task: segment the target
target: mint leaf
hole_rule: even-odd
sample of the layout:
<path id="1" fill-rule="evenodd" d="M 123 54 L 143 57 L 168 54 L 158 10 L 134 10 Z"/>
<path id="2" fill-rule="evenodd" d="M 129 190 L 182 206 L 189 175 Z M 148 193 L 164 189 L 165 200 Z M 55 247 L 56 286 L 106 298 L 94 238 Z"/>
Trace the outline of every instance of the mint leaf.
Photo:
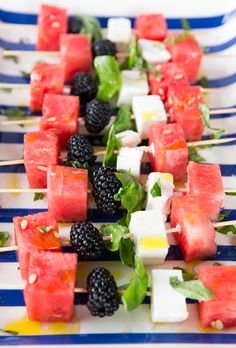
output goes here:
<path id="1" fill-rule="evenodd" d="M 129 285 L 127 289 L 125 291 L 122 296 L 122 301 L 127 311 L 132 311 L 138 307 L 143 301 L 143 300 L 146 295 L 146 293 L 148 285 L 148 276 L 146 271 L 143 265 L 141 260 L 136 256 L 135 259 L 135 273 L 131 280 Z"/>
<path id="2" fill-rule="evenodd" d="M 106 130 L 103 137 L 103 143 L 106 144 L 111 127 L 112 125 L 114 128 L 114 133 L 116 134 L 126 130 L 134 130 L 135 128 L 135 124 L 134 120 L 131 119 L 132 112 L 131 107 L 127 105 L 123 105 L 119 110 L 117 116 L 111 126 L 107 129 Z"/>
<path id="3" fill-rule="evenodd" d="M 236 227 L 233 225 L 230 225 L 226 226 L 218 227 L 217 226 L 216 231 L 222 234 L 227 235 L 229 233 L 233 234 L 234 236 L 236 233 Z"/>
<path id="4" fill-rule="evenodd" d="M 181 281 L 179 281 L 177 276 L 173 276 L 175 277 L 170 277 L 170 283 L 173 288 L 187 298 L 200 301 L 206 301 L 212 298 L 215 298 L 215 296 L 210 289 L 206 288 L 203 283 L 199 280 Z"/>
<path id="5" fill-rule="evenodd" d="M 205 162 L 206 160 L 205 158 L 198 154 L 197 147 L 195 146 L 192 146 L 188 147 L 188 160 L 190 161 L 199 162 L 197 163 Z"/>
<path id="6" fill-rule="evenodd" d="M 110 234 L 112 238 L 111 241 L 104 241 L 104 245 L 107 249 L 111 251 L 115 251 L 119 250 L 120 241 L 122 238 L 124 234 L 129 232 L 127 227 L 117 224 L 107 224 L 101 226 L 100 231 L 103 236 L 110 236 Z"/>
<path id="7" fill-rule="evenodd" d="M 10 235 L 9 232 L 0 232 L 0 247 L 3 247 L 8 239 L 9 239 Z"/>
<path id="8" fill-rule="evenodd" d="M 115 57 L 111 56 L 97 56 L 94 60 L 94 64 L 97 76 L 98 76 L 99 84 L 97 98 L 109 102 L 114 101 L 117 97 L 121 87 L 122 81 L 120 69 L 117 61 Z"/>
<path id="9" fill-rule="evenodd" d="M 182 272 L 183 277 L 184 281 L 195 280 L 197 279 L 197 274 L 192 272 L 190 272 L 183 268 L 176 266 L 178 267 L 173 267 L 173 269 L 177 270 L 181 270 Z"/>
<path id="10" fill-rule="evenodd" d="M 191 29 L 188 19 L 184 18 L 182 18 L 180 19 L 182 28 L 184 31 L 190 31 Z"/>
<path id="11" fill-rule="evenodd" d="M 219 221 L 223 221 L 224 219 L 230 215 L 230 211 L 224 210 L 224 211 L 220 213 L 217 220 Z"/>
<path id="12" fill-rule="evenodd" d="M 129 173 L 121 173 L 117 172 L 119 173 L 115 173 L 116 176 L 120 181 L 122 183 L 122 187 L 121 187 L 116 195 L 114 195 L 114 199 L 118 201 L 121 201 L 121 205 L 127 210 L 126 224 L 128 225 L 130 220 L 130 216 L 132 212 L 138 211 L 142 209 L 146 198 L 146 192 L 144 186 L 139 182 L 137 178 L 132 177 Z"/>
<path id="13" fill-rule="evenodd" d="M 122 264 L 126 265 L 130 267 L 134 267 L 134 259 L 135 255 L 134 246 L 134 242 L 129 238 L 121 238 L 120 240 L 119 249 L 119 253 Z"/>
<path id="14" fill-rule="evenodd" d="M 161 188 L 161 184 L 160 177 L 155 183 L 151 189 L 150 192 L 153 198 L 157 197 L 162 195 Z"/>
<path id="15" fill-rule="evenodd" d="M 106 167 L 116 167 L 117 155 L 115 152 L 115 150 L 119 150 L 121 148 L 122 144 L 120 140 L 115 135 L 114 127 L 112 124 L 112 126 L 109 133 L 108 138 L 105 155 L 103 161 L 103 166 Z"/>
<path id="16" fill-rule="evenodd" d="M 86 34 L 90 35 L 92 41 L 94 41 L 102 37 L 100 23 L 96 18 L 88 16 L 81 16 L 83 17 L 79 17 L 82 21 L 83 22 L 83 26 L 80 32 L 82 34 Z"/>
<path id="17" fill-rule="evenodd" d="M 45 194 L 43 193 L 35 192 L 34 195 L 34 201 L 42 200 L 45 196 Z"/>
<path id="18" fill-rule="evenodd" d="M 209 129 L 216 131 L 215 134 L 212 135 L 211 138 L 216 139 L 220 139 L 225 132 L 225 130 L 223 129 L 215 128 L 211 127 L 210 122 L 210 116 L 209 109 L 207 105 L 203 103 L 199 103 L 199 109 L 201 113 L 202 117 L 203 124 Z"/>

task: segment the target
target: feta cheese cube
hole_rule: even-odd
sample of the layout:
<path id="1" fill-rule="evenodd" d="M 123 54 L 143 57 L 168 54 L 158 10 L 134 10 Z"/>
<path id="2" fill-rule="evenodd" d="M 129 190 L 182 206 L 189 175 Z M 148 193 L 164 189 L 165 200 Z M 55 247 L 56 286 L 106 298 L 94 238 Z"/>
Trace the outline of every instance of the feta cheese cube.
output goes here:
<path id="1" fill-rule="evenodd" d="M 148 210 L 144 211 L 138 211 L 131 214 L 131 218 L 129 226 L 129 231 L 134 234 L 135 252 L 137 256 L 141 259 L 144 265 L 155 265 L 162 264 L 165 260 L 168 250 L 169 246 L 162 215 L 160 210 Z"/>
<path id="2" fill-rule="evenodd" d="M 124 147 L 120 149 L 117 159 L 117 170 L 130 171 L 131 175 L 138 178 L 138 180 L 140 176 L 141 162 L 143 154 L 143 153 L 142 149 L 138 147 L 134 148 L 126 147 Z"/>
<path id="3" fill-rule="evenodd" d="M 158 123 L 167 123 L 167 115 L 165 110 L 164 105 L 159 96 L 155 95 L 149 95 L 145 96 L 133 96 L 132 106 L 133 112 L 135 116 L 136 125 L 137 129 L 140 134 L 142 139 L 149 139 L 149 133 L 151 125 Z"/>
<path id="4" fill-rule="evenodd" d="M 127 43 L 130 41 L 132 33 L 131 22 L 128 18 L 119 17 L 117 18 L 110 18 L 108 19 L 107 28 L 107 38 L 112 41 L 116 43 L 122 42 L 123 43 Z"/>
<path id="5" fill-rule="evenodd" d="M 142 72 L 138 70 L 124 70 L 121 72 L 122 76 L 122 84 L 117 104 L 118 106 L 125 105 L 132 105 L 132 100 L 134 96 L 147 95 L 149 91 L 149 87 L 147 79 L 147 74 Z"/>
<path id="6" fill-rule="evenodd" d="M 142 51 L 143 58 L 148 62 L 152 64 L 155 64 L 164 63 L 170 60 L 171 59 L 171 55 L 169 51 L 167 50 L 165 45 L 161 42 L 143 39 L 138 39 L 138 43 Z"/>
<path id="7" fill-rule="evenodd" d="M 171 198 L 173 195 L 174 183 L 172 174 L 168 173 L 153 172 L 149 174 L 146 184 L 147 194 L 146 210 L 160 209 L 162 213 L 164 221 L 166 221 L 167 217 L 170 214 L 170 210 Z M 151 193 L 151 189 L 152 189 L 154 185 L 158 180 L 160 181 L 161 195 L 162 196 L 153 197 Z"/>
<path id="8" fill-rule="evenodd" d="M 186 320 L 188 316 L 187 306 L 186 304 L 185 297 L 174 289 L 173 288 L 170 283 L 170 276 L 177 276 L 180 281 L 184 280 L 183 279 L 181 270 L 167 270 L 163 269 L 161 270 L 157 270 L 152 270 L 151 274 L 152 276 L 152 283 L 151 290 L 152 294 L 151 299 L 151 317 L 153 322 L 180 322 Z"/>
<path id="9" fill-rule="evenodd" d="M 139 133 L 136 132 L 131 130 L 127 130 L 116 134 L 116 137 L 120 139 L 122 143 L 123 146 L 131 147 L 135 147 L 141 143 L 141 138 L 139 134 Z"/>

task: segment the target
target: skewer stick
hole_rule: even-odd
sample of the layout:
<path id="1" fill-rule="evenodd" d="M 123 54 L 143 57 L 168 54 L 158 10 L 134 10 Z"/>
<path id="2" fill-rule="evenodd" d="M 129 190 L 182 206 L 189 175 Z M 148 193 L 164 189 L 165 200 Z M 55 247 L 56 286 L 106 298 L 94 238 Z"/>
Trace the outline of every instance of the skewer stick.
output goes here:
<path id="1" fill-rule="evenodd" d="M 15 188 L 11 189 L 5 188 L 0 188 L 0 193 L 47 193 L 47 188 Z M 88 189 L 87 193 L 91 193 L 93 191 L 90 189 Z"/>
<path id="2" fill-rule="evenodd" d="M 230 220 L 232 221 L 227 221 L 217 222 L 212 225 L 216 228 L 219 227 L 220 227 L 232 225 L 236 225 L 236 220 Z M 0 253 L 3 252 L 16 251 L 20 248 L 18 246 L 14 245 L 12 246 L 4 247 L 0 247 Z M 172 233 L 177 233 L 181 232 L 181 227 L 178 225 L 174 228 L 165 229 L 167 234 Z M 110 235 L 105 235 L 107 236 L 102 236 L 103 241 L 112 241 L 112 236 Z M 123 238 L 133 238 L 134 236 L 134 234 L 130 232 L 123 236 Z M 63 241 L 62 246 L 68 246 L 70 245 L 70 241 L 68 239 L 67 241 Z"/>
<path id="3" fill-rule="evenodd" d="M 180 192 L 184 193 L 188 192 L 187 188 L 183 187 L 175 187 L 174 190 L 174 192 Z M 236 188 L 234 189 L 226 189 L 228 188 L 224 189 L 224 192 L 227 193 L 236 193 Z"/>
<path id="4" fill-rule="evenodd" d="M 31 119 L 27 119 L 11 120 L 5 120 L 0 122 L 1 127 L 2 126 L 13 125 L 19 125 L 36 124 L 40 122 L 40 117 L 35 117 L 32 115 L 30 115 L 26 117 L 31 117 Z M 218 109 L 210 110 L 210 115 L 227 114 L 236 113 L 236 108 L 220 108 L 222 109 Z M 85 120 L 82 118 L 78 118 L 79 124 L 83 125 L 85 124 Z M 135 119 L 135 115 L 131 115 L 131 119 Z M 115 119 L 116 116 L 111 116 L 111 119 Z M 6 115 L 1 115 L 4 116 Z"/>
<path id="5" fill-rule="evenodd" d="M 24 164 L 24 159 L 20 159 L 18 160 L 14 160 L 0 161 L 0 166 L 16 165 L 20 164 Z"/>

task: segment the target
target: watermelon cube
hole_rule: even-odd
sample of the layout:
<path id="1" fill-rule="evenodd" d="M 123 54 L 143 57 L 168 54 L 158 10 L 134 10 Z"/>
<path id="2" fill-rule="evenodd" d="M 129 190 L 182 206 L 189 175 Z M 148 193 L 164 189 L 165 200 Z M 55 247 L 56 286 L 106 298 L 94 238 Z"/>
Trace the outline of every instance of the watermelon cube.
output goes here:
<path id="1" fill-rule="evenodd" d="M 39 250 L 61 251 L 61 244 L 60 242 L 57 223 L 53 216 L 48 212 L 43 212 L 41 213 L 26 216 L 16 217 L 13 218 L 14 230 L 15 242 L 19 249 L 18 252 L 18 257 L 22 279 L 26 280 L 28 276 L 29 265 L 30 255 L 34 253 Z"/>
<path id="2" fill-rule="evenodd" d="M 171 221 L 171 226 L 175 228 L 178 224 L 181 228 L 181 232 L 175 234 L 176 240 L 182 252 L 185 261 L 188 262 L 209 257 L 215 255 L 217 247 L 215 240 L 215 232 L 214 227 L 209 218 L 206 211 L 204 211 L 200 203 L 193 196 L 172 196 Z"/>
<path id="3" fill-rule="evenodd" d="M 187 146 L 181 126 L 177 124 L 156 124 L 151 126 L 150 130 L 149 139 L 149 144 L 153 150 L 149 154 L 150 162 L 151 160 L 152 171 L 170 173 L 174 176 L 174 180 L 178 182 L 185 182 L 186 178 L 186 172 L 188 160 L 188 151 Z"/>
<path id="4" fill-rule="evenodd" d="M 170 86 L 188 86 L 189 83 L 187 75 L 185 71 L 184 66 L 181 62 L 176 63 L 170 62 L 162 64 L 158 65 L 157 66 L 157 75 L 149 74 L 149 82 L 150 94 L 157 95 L 159 95 L 164 102 L 166 101 L 167 97 L 167 93 Z"/>
<path id="5" fill-rule="evenodd" d="M 79 103 L 79 99 L 77 96 L 63 95 L 46 94 L 44 99 L 42 111 L 42 117 L 40 120 L 40 131 L 50 131 L 58 136 L 60 147 L 62 151 L 66 148 L 67 142 L 70 137 L 78 132 Z"/>
<path id="6" fill-rule="evenodd" d="M 201 113 L 199 109 L 199 103 L 204 103 L 204 99 L 201 90 L 200 86 L 171 86 L 168 88 L 166 108 L 170 116 L 172 122 L 180 124 L 183 130 L 185 138 L 191 141 L 196 141 L 201 139 L 204 130 L 204 126 Z"/>
<path id="7" fill-rule="evenodd" d="M 38 132 L 32 132 L 24 134 L 24 161 L 27 177 L 31 188 L 47 188 L 47 166 L 50 164 L 59 164 L 59 144 L 57 136 L 49 132 L 44 132 L 40 131 Z"/>
<path id="8" fill-rule="evenodd" d="M 231 265 L 227 266 L 221 265 L 223 266 L 208 266 L 200 268 L 200 272 L 198 278 L 202 281 L 204 285 L 208 288 L 214 293 L 216 297 L 207 301 L 203 301 L 199 303 L 199 310 L 201 326 L 204 327 L 211 327 L 215 329 L 222 330 L 220 329 L 236 326 L 236 266 Z"/>
<path id="9" fill-rule="evenodd" d="M 219 213 L 224 201 L 224 190 L 220 167 L 218 164 L 201 164 L 194 162 L 190 161 L 187 168 L 188 182 L 187 181 L 188 194 L 198 199 L 203 208 L 207 213 L 211 220 L 217 220 Z"/>
<path id="10" fill-rule="evenodd" d="M 51 213 L 57 221 L 63 221 L 67 222 L 74 221 L 81 221 L 86 220 L 88 205 L 87 201 L 88 193 L 88 171 L 85 169 L 79 169 L 71 167 L 57 166 L 49 166 L 48 171 L 48 208 Z"/>
<path id="11" fill-rule="evenodd" d="M 34 321 L 45 322 L 67 322 L 71 320 L 73 315 L 74 294 L 77 266 L 77 255 L 73 253 L 67 253 L 57 252 L 53 253 L 46 251 L 39 251 L 31 255 L 29 267 L 29 273 L 26 286 L 24 290 L 24 297 L 29 319 Z"/>
<path id="12" fill-rule="evenodd" d="M 64 67 L 59 64 L 48 64 L 36 63 L 32 71 L 30 81 L 30 110 L 33 112 L 37 111 L 41 111 L 44 97 L 46 93 L 57 94 L 63 94 L 64 78 Z"/>
<path id="13" fill-rule="evenodd" d="M 37 23 L 38 25 L 38 33 L 37 50 L 42 51 L 58 51 L 60 46 L 60 38 L 61 34 L 67 33 L 67 24 L 68 20 L 67 13 L 66 9 L 54 6 L 47 5 L 42 3 L 40 10 Z"/>
<path id="14" fill-rule="evenodd" d="M 138 39 L 142 38 L 152 40 L 157 40 L 161 41 L 164 40 L 167 34 L 167 24 L 165 18 L 160 14 L 143 14 L 145 15 L 140 15 L 136 17 L 135 22 L 136 35 Z"/>
<path id="15" fill-rule="evenodd" d="M 75 73 L 83 71 L 84 72 L 89 72 L 92 66 L 93 59 L 92 54 L 91 44 L 87 35 L 77 34 L 63 34 L 61 37 L 61 62 L 65 69 L 65 75 L 64 77 L 65 81 L 69 81 Z"/>
<path id="16" fill-rule="evenodd" d="M 194 83 L 196 81 L 197 77 L 200 67 L 202 56 L 203 54 L 202 49 L 196 39 L 192 35 L 188 34 L 183 36 L 182 40 L 176 40 L 176 42 L 168 44 L 167 47 L 172 57 L 172 62 L 180 62 L 183 64 L 190 83 Z"/>

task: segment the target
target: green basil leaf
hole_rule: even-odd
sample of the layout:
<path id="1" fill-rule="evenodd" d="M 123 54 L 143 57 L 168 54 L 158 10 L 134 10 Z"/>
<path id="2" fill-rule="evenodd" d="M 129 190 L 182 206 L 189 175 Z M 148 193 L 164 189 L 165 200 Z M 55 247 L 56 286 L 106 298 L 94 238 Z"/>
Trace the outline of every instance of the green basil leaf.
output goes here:
<path id="1" fill-rule="evenodd" d="M 198 150 L 196 146 L 192 146 L 188 147 L 188 160 L 190 161 L 199 162 L 197 163 L 205 162 L 206 160 L 205 158 L 198 154 Z"/>
<path id="2" fill-rule="evenodd" d="M 217 227 L 216 230 L 218 232 L 225 235 L 229 233 L 233 234 L 234 236 L 236 233 L 236 227 L 233 225 L 229 225 L 227 226 Z"/>
<path id="3" fill-rule="evenodd" d="M 146 192 L 144 187 L 137 179 L 133 177 L 128 173 L 119 173 L 119 172 L 115 174 L 122 184 L 122 187 L 121 187 L 116 195 L 114 195 L 114 199 L 118 201 L 121 201 L 121 205 L 126 209 L 128 214 L 127 215 L 126 222 L 128 226 L 130 219 L 130 214 L 136 211 L 137 211 L 141 210 L 144 204 L 146 197 Z"/>
<path id="4" fill-rule="evenodd" d="M 162 195 L 161 188 L 161 184 L 160 177 L 155 183 L 151 189 L 150 192 L 153 198 L 157 197 Z"/>
<path id="5" fill-rule="evenodd" d="M 209 84 L 206 76 L 203 76 L 199 79 L 198 84 L 204 88 L 209 88 Z"/>
<path id="6" fill-rule="evenodd" d="M 226 195 L 232 196 L 236 196 L 236 192 L 225 192 Z"/>
<path id="7" fill-rule="evenodd" d="M 190 35 L 188 31 L 185 31 L 181 33 L 175 37 L 170 37 L 166 39 L 165 39 L 164 43 L 168 45 L 169 44 L 174 44 L 186 39 L 187 39 L 191 36 Z"/>
<path id="8" fill-rule="evenodd" d="M 132 112 L 131 107 L 127 105 L 123 105 L 119 110 L 117 116 L 111 126 L 108 128 L 106 130 L 103 137 L 103 143 L 105 144 L 107 143 L 108 135 L 112 125 L 114 128 L 114 133 L 116 134 L 126 130 L 135 130 L 135 124 L 134 120 L 131 119 Z"/>
<path id="9" fill-rule="evenodd" d="M 113 124 L 112 126 L 109 133 L 108 138 L 105 155 L 103 161 L 103 166 L 106 167 L 116 167 L 117 156 L 117 152 L 116 154 L 115 151 L 120 149 L 122 145 L 121 140 L 117 138 L 116 138 Z"/>
<path id="10" fill-rule="evenodd" d="M 19 332 L 12 330 L 8 330 L 0 329 L 1 332 L 11 335 L 15 336 L 19 334 Z"/>
<path id="11" fill-rule="evenodd" d="M 134 267 L 134 258 L 135 254 L 134 247 L 134 241 L 129 238 L 121 238 L 120 240 L 119 249 L 119 253 L 122 264 L 126 265 L 130 267 Z"/>
<path id="12" fill-rule="evenodd" d="M 181 270 L 182 272 L 183 277 L 184 281 L 195 280 L 197 279 L 197 274 L 189 271 L 183 268 L 179 267 L 173 267 L 173 269 L 177 270 Z"/>
<path id="13" fill-rule="evenodd" d="M 206 288 L 203 283 L 199 280 L 181 281 L 178 280 L 178 277 L 174 276 L 175 277 L 170 277 L 170 283 L 172 287 L 187 298 L 200 301 L 206 301 L 212 298 L 215 298 L 215 296 L 210 289 Z"/>
<path id="14" fill-rule="evenodd" d="M 107 249 L 111 251 L 115 251 L 119 250 L 119 247 L 120 241 L 124 234 L 129 232 L 127 227 L 125 226 L 120 225 L 116 223 L 117 224 L 110 224 L 102 225 L 100 229 L 101 234 L 104 236 L 110 236 L 110 234 L 112 238 L 111 241 L 104 241 L 104 245 Z"/>
<path id="15" fill-rule="evenodd" d="M 79 17 L 82 21 L 83 22 L 83 26 L 80 32 L 82 34 L 86 34 L 90 35 L 92 41 L 94 41 L 102 37 L 100 23 L 96 18 L 88 16 L 81 16 L 83 17 Z"/>
<path id="16" fill-rule="evenodd" d="M 133 36 L 130 42 L 128 52 L 129 50 L 129 57 L 127 63 L 128 69 L 131 69 L 135 68 L 139 70 L 147 70 L 153 74 L 157 75 L 157 71 L 156 68 L 144 59 L 142 55 L 142 51 L 140 47 L 137 42 L 136 38 L 134 37 Z"/>
<path id="17" fill-rule="evenodd" d="M 220 221 L 226 220 L 224 219 L 229 216 L 231 212 L 232 211 L 223 210 L 225 211 L 222 211 L 219 215 L 217 220 Z"/>
<path id="18" fill-rule="evenodd" d="M 97 56 L 94 60 L 94 64 L 97 75 L 99 80 L 99 85 L 98 89 L 97 98 L 105 101 L 109 101 L 113 100 L 117 97 L 121 87 L 122 81 L 121 74 L 118 63 L 115 57 L 111 56 Z"/>
<path id="19" fill-rule="evenodd" d="M 44 233 L 49 233 L 50 231 L 54 229 L 54 227 L 52 226 L 40 226 L 42 227 L 38 227 L 39 232 Z"/>
<path id="20" fill-rule="evenodd" d="M 28 72 L 26 71 L 22 70 L 20 71 L 22 76 L 28 80 L 30 79 L 31 73 L 32 72 Z"/>
<path id="21" fill-rule="evenodd" d="M 148 281 L 149 281 L 147 273 L 143 265 L 141 260 L 136 256 L 135 259 L 135 273 L 131 280 L 129 285 L 127 289 L 125 291 L 122 296 L 122 301 L 127 311 L 132 311 L 138 307 L 143 301 L 146 295 L 146 293 L 148 286 Z"/>
<path id="22" fill-rule="evenodd" d="M 190 31 L 191 29 L 188 19 L 184 18 L 182 18 L 180 19 L 182 28 L 184 31 Z"/>
<path id="23" fill-rule="evenodd" d="M 26 112 L 22 109 L 18 108 L 10 108 L 6 110 L 5 109 L 4 115 L 11 119 L 11 118 L 15 118 L 20 119 L 25 117 L 26 116 L 27 116 Z"/>
<path id="24" fill-rule="evenodd" d="M 0 232 L 0 247 L 3 247 L 8 239 L 9 239 L 10 235 L 9 232 Z"/>
<path id="25" fill-rule="evenodd" d="M 44 193 L 36 192 L 34 194 L 34 201 L 42 200 L 45 196 L 45 194 Z"/>
<path id="26" fill-rule="evenodd" d="M 207 105 L 203 103 L 199 103 L 199 109 L 201 113 L 202 117 L 203 124 L 208 128 L 217 132 L 210 137 L 213 139 L 217 139 L 221 138 L 225 131 L 224 129 L 215 128 L 211 127 L 210 122 L 210 116 L 209 109 Z"/>

